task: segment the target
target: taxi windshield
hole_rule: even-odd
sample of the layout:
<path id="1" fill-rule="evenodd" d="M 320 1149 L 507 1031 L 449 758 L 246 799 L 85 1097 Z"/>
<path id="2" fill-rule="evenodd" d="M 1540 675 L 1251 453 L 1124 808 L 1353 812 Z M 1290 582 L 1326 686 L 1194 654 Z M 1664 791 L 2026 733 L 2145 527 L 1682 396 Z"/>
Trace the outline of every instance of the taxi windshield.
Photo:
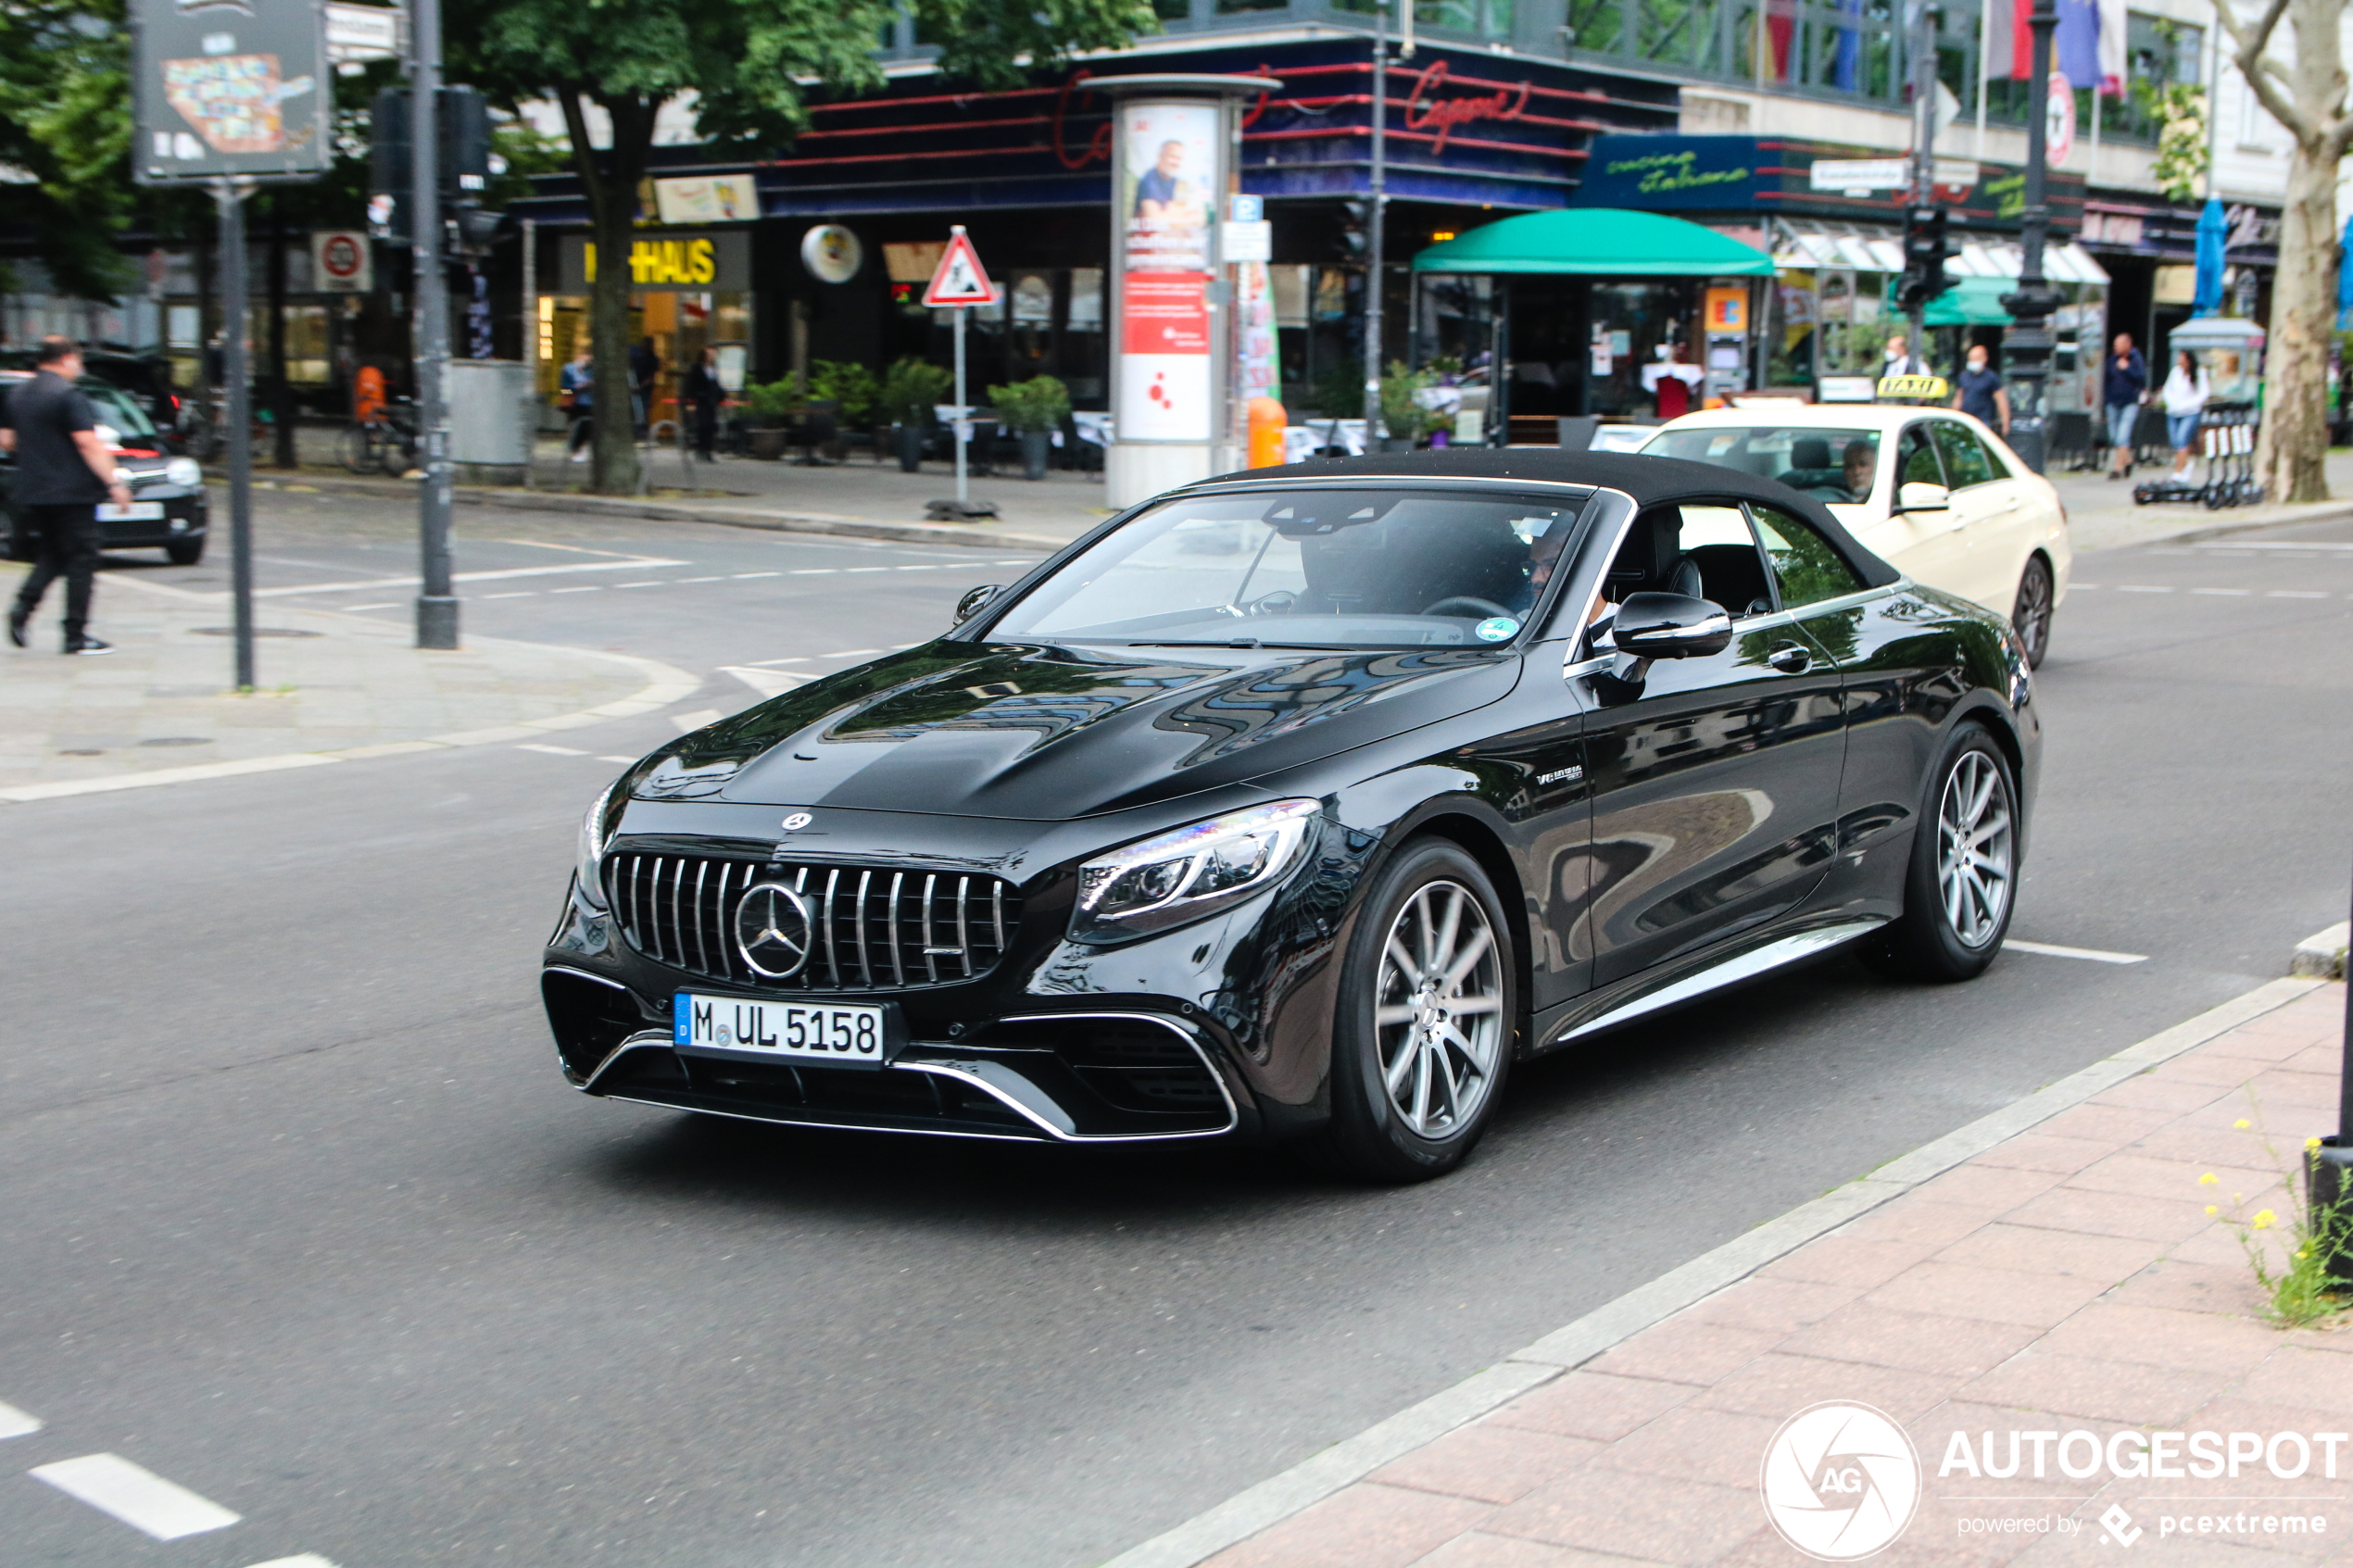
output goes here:
<path id="1" fill-rule="evenodd" d="M 1867 503 L 1875 485 L 1880 433 L 1867 429 L 1764 425 L 1747 426 L 1708 425 L 1663 432 L 1641 448 L 1644 455 L 1667 456 L 1700 461 L 1777 481 L 1819 500 L 1838 504 Z"/>

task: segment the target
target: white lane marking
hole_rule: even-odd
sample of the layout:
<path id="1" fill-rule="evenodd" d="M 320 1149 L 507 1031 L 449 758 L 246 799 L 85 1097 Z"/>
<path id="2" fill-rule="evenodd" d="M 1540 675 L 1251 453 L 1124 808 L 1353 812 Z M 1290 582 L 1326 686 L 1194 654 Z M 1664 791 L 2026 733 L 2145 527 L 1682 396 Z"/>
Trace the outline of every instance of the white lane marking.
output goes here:
<path id="1" fill-rule="evenodd" d="M 582 749 L 543 743 L 521 743 L 515 748 L 552 755 L 573 757 L 590 755 Z"/>
<path id="2" fill-rule="evenodd" d="M 764 698 L 771 698 L 813 679 L 812 675 L 745 666 L 720 666 L 721 672 L 733 676 Z"/>
<path id="3" fill-rule="evenodd" d="M 786 573 L 790 575 L 803 575 L 836 574 L 840 569 L 795 569 Z"/>
<path id="4" fill-rule="evenodd" d="M 389 601 L 385 602 L 346 606 L 345 609 L 349 612 L 359 612 L 392 608 L 399 608 L 399 601 Z"/>
<path id="5" fill-rule="evenodd" d="M 38 1418 L 0 1401 L 0 1439 L 30 1435 L 40 1430 L 44 1424 Z"/>
<path id="6" fill-rule="evenodd" d="M 498 542 L 512 545 L 629 561 L 644 558 L 636 556 L 632 552 L 608 551 L 575 546 L 526 539 L 507 539 Z"/>
<path id="7" fill-rule="evenodd" d="M 539 591 L 535 590 L 524 590 L 481 596 L 484 601 L 513 598 L 526 596 L 536 596 Z"/>
<path id="8" fill-rule="evenodd" d="M 640 588 L 654 586 L 666 585 L 673 580 L 645 580 L 621 583 L 611 585 L 617 590 Z"/>
<path id="9" fill-rule="evenodd" d="M 701 583 L 717 582 L 728 580 L 724 574 L 671 580 L 680 583 Z"/>
<path id="10" fill-rule="evenodd" d="M 2147 956 L 2040 943 L 2007 937 L 2004 944 L 2005 948 L 2045 956 L 2122 965 L 2135 964 L 2146 960 Z"/>
<path id="11" fill-rule="evenodd" d="M 242 1516 L 112 1453 L 100 1453 L 35 1467 L 31 1475 L 159 1540 L 171 1540 L 232 1525 Z"/>
<path id="12" fill-rule="evenodd" d="M 2288 551 L 2353 551 L 2353 542 L 2281 542 L 2239 541 L 2224 546 L 2199 546 L 2195 547 L 2202 549 L 2236 551 L 2246 550 Z"/>
<path id="13" fill-rule="evenodd" d="M 573 594 L 583 592 L 602 591 L 603 584 L 588 584 L 553 589 L 547 591 L 550 595 Z"/>
<path id="14" fill-rule="evenodd" d="M 2196 588 L 2189 591 L 2194 595 L 2215 596 L 2248 596 L 2253 590 L 2238 588 Z"/>
<path id="15" fill-rule="evenodd" d="M 767 667 L 811 661 L 810 656 L 788 656 L 788 657 L 747 662 L 751 667 Z"/>
<path id="16" fill-rule="evenodd" d="M 636 763 L 640 759 L 635 757 L 610 754 L 599 754 L 597 759 L 611 763 L 627 765 Z"/>
<path id="17" fill-rule="evenodd" d="M 0 789 L 0 802 L 26 802 L 283 770 L 338 763 L 346 759 L 331 754 L 291 754 L 116 775 L 108 777 L 12 786 Z"/>
<path id="18" fill-rule="evenodd" d="M 844 574 L 856 574 L 884 572 L 894 569 L 883 567 L 871 567 L 868 568 L 843 569 Z"/>
<path id="19" fill-rule="evenodd" d="M 619 560 L 570 564 L 552 567 L 486 570 L 453 573 L 452 582 L 478 582 L 552 575 L 692 565 L 685 560 L 662 558 L 631 558 Z M 421 578 L 410 576 L 275 587 L 255 590 L 256 598 L 368 590 L 419 585 Z"/>
<path id="20" fill-rule="evenodd" d="M 1037 565 L 1038 558 L 1026 558 L 990 561 L 985 564 L 995 566 L 1029 565 Z"/>
<path id="21" fill-rule="evenodd" d="M 744 580 L 762 578 L 770 578 L 784 574 L 777 571 L 734 573 L 730 580 Z"/>
<path id="22" fill-rule="evenodd" d="M 2124 593 L 2169 594 L 2174 591 L 2171 586 L 2145 585 L 2124 585 L 2116 590 Z"/>
<path id="23" fill-rule="evenodd" d="M 2303 599 L 2314 599 L 2330 597 L 2328 593 L 2318 591 L 2282 590 L 2268 591 L 2265 596 Z"/>
<path id="24" fill-rule="evenodd" d="M 842 659 L 869 658 L 889 650 L 882 648 L 863 648 L 815 656 L 821 659 Z"/>
<path id="25" fill-rule="evenodd" d="M 705 709 L 687 712 L 670 715 L 671 721 L 682 734 L 696 730 L 716 721 L 725 716 L 717 709 Z"/>
<path id="26" fill-rule="evenodd" d="M 252 1568 L 339 1568 L 333 1561 L 313 1553 L 304 1553 L 252 1565 Z"/>

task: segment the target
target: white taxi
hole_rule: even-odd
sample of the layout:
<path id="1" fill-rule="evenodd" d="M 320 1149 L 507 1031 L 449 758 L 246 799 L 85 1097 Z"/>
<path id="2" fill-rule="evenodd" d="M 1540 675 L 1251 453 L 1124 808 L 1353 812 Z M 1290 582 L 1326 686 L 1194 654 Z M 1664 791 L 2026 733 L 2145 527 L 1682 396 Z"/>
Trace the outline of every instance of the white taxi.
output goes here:
<path id="1" fill-rule="evenodd" d="M 1821 501 L 1866 547 L 1920 583 L 1975 601 L 2011 618 L 2034 666 L 2047 650 L 2052 614 L 2065 594 L 2073 558 L 2064 512 L 2054 486 L 2030 470 L 1994 432 L 1971 416 L 1949 409 L 1906 405 L 1804 405 L 1793 403 L 1706 410 L 1683 416 L 1658 428 L 1641 451 L 1703 461 L 1777 480 Z"/>

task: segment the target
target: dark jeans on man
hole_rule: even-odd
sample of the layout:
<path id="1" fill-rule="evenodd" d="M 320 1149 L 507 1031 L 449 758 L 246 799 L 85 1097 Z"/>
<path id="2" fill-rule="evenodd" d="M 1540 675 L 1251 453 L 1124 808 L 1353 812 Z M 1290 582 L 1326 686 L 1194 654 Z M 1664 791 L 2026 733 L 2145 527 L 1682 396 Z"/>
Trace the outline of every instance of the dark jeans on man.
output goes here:
<path id="1" fill-rule="evenodd" d="M 705 461 L 715 461 L 715 445 L 718 431 L 718 409 L 716 406 L 698 403 L 694 408 L 693 443 L 696 454 Z"/>
<path id="2" fill-rule="evenodd" d="M 89 614 L 94 576 L 100 555 L 98 528 L 94 504 L 31 504 L 23 508 L 36 551 L 34 567 L 19 592 L 17 606 L 20 617 L 30 620 L 52 583 L 62 575 L 67 581 L 67 596 L 63 630 L 66 642 L 70 645 L 82 637 Z"/>

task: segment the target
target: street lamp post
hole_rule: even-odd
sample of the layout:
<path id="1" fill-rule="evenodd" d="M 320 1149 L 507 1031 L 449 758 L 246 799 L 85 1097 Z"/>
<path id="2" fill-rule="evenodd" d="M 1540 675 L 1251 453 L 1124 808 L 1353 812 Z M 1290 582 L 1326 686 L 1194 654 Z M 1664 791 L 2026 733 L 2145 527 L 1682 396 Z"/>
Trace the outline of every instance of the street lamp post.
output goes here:
<path id="1" fill-rule="evenodd" d="M 2016 322 L 2005 336 L 2005 355 L 2012 415 L 2008 444 L 2033 472 L 2044 472 L 2047 455 L 2046 388 L 2054 340 L 2046 321 L 2061 303 L 2045 280 L 2042 265 L 2050 220 L 2046 198 L 2046 128 L 2053 35 L 2057 21 L 2054 0 L 2036 0 L 2028 20 L 2032 32 L 2027 157 L 2021 242 L 2022 261 L 2019 290 L 2001 300 Z"/>
<path id="2" fill-rule="evenodd" d="M 1374 450 L 1375 433 L 1381 429 L 1379 381 L 1382 351 L 1384 243 L 1386 200 L 1385 171 L 1386 82 L 1388 62 L 1388 0 L 1375 0 L 1376 31 L 1373 58 L 1367 254 L 1364 337 L 1364 411 L 1366 450 Z"/>
<path id="3" fill-rule="evenodd" d="M 2339 1121 L 2336 1134 L 2307 1152 L 2307 1192 L 2309 1208 L 2308 1234 L 2323 1248 L 2322 1265 L 2324 1276 L 2343 1286 L 2353 1286 L 2353 985 L 2348 985 L 2340 1078 Z M 2353 982 L 2353 960 L 2348 960 L 2347 979 Z"/>
<path id="4" fill-rule="evenodd" d="M 424 474 L 420 495 L 421 591 L 416 602 L 416 646 L 432 650 L 459 647 L 459 608 L 451 579 L 451 479 L 444 377 L 448 356 L 447 290 L 443 270 L 439 152 L 440 126 L 441 28 L 439 0 L 412 0 L 411 226 L 415 298 L 417 401 Z"/>

